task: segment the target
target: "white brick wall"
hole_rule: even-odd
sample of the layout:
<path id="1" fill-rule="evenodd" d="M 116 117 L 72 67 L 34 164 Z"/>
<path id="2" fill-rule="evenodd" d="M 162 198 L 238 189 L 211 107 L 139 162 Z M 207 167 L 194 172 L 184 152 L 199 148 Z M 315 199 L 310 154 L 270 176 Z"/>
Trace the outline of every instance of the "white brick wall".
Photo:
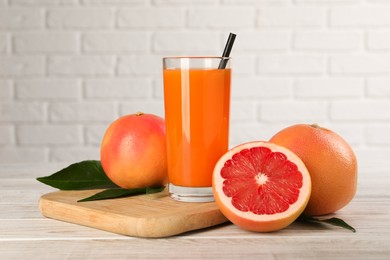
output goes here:
<path id="1" fill-rule="evenodd" d="M 233 67 L 231 121 L 231 146 L 247 141 L 270 138 L 276 131 L 295 123 L 319 123 L 337 131 L 354 146 L 361 163 L 372 163 L 390 157 L 390 1 L 385 0 L 80 0 L 0 0 L 0 164 L 17 163 L 73 162 L 86 159 L 99 159 L 100 142 L 108 124 L 119 116 L 140 111 L 164 116 L 161 71 L 161 58 L 166 55 L 220 55 L 230 30 L 238 35 L 233 51 Z"/>
<path id="2" fill-rule="evenodd" d="M 113 7 L 91 7 L 56 7 L 55 8 L 51 7 L 47 9 L 47 21 L 46 21 L 48 28 L 53 29 L 86 29 L 88 30 L 95 29 L 99 30 L 113 28 L 115 21 L 115 15 Z"/>

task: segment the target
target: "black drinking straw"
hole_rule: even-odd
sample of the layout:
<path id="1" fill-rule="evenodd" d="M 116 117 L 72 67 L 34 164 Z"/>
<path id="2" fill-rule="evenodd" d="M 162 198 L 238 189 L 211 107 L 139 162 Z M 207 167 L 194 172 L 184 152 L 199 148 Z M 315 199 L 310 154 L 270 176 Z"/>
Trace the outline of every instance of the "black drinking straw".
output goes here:
<path id="1" fill-rule="evenodd" d="M 229 57 L 231 50 L 233 46 L 236 35 L 232 33 L 230 33 L 224 49 L 222 57 Z M 218 67 L 218 69 L 223 69 L 225 68 L 228 61 L 227 59 L 222 59 Z"/>

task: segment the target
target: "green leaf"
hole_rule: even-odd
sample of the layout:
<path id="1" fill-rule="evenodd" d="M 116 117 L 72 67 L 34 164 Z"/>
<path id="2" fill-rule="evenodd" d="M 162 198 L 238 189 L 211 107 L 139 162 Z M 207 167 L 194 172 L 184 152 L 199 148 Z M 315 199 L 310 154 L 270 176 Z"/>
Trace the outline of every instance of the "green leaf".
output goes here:
<path id="1" fill-rule="evenodd" d="M 37 180 L 43 183 L 58 189 L 63 190 L 76 190 L 108 188 L 117 188 L 118 186 L 111 181 L 106 175 L 101 165 L 100 161 L 92 160 L 88 160 L 72 164 L 69 166 L 49 176 L 36 178 Z"/>
<path id="2" fill-rule="evenodd" d="M 343 220 L 339 218 L 334 217 L 327 219 L 320 219 L 305 215 L 301 215 L 298 219 L 304 222 L 306 222 L 325 223 L 336 226 L 344 228 L 353 232 L 356 232 L 356 229 L 351 226 Z"/>
<path id="3" fill-rule="evenodd" d="M 161 186 L 163 187 L 159 187 L 153 188 L 152 187 L 140 188 L 127 189 L 119 188 L 107 189 L 103 191 L 97 193 L 89 197 L 80 200 L 77 202 L 84 202 L 88 201 L 101 200 L 117 198 L 132 196 L 142 194 L 150 194 L 160 192 L 164 190 L 165 186 Z"/>

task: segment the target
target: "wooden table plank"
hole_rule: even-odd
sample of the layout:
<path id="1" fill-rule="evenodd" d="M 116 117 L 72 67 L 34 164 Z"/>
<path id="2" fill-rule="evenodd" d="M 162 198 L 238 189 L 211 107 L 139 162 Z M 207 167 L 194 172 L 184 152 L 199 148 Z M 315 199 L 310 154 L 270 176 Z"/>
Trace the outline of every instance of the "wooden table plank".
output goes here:
<path id="1" fill-rule="evenodd" d="M 124 236 L 90 228 L 45 218 L 41 216 L 38 207 L 38 200 L 41 195 L 56 190 L 36 181 L 35 177 L 48 175 L 62 167 L 58 165 L 18 166 L 7 166 L 0 169 L 0 245 L 1 259 L 19 259 L 28 256 L 38 256 L 42 259 L 80 259 L 143 258 L 210 259 L 345 259 L 388 259 L 390 254 L 390 185 L 389 162 L 378 165 L 363 165 L 359 167 L 358 193 L 352 202 L 345 208 L 331 215 L 342 218 L 357 229 L 355 233 L 336 227 L 315 226 L 297 222 L 278 232 L 262 234 L 245 231 L 232 224 L 228 224 L 163 239 L 143 239 Z"/>
<path id="2" fill-rule="evenodd" d="M 385 241 L 374 238 L 358 239 L 330 238 L 326 239 L 304 238 L 286 238 L 282 240 L 278 237 L 274 238 L 268 236 L 256 238 L 222 238 L 202 239 L 187 237 L 183 238 L 115 240 L 104 239 L 94 240 L 65 240 L 43 241 L 38 240 L 28 241 L 2 241 L 0 245 L 2 256 L 6 259 L 22 258 L 26 256 L 38 256 L 42 259 L 137 259 L 165 258 L 172 259 L 320 259 L 329 260 L 341 259 L 345 260 L 352 259 L 388 259 L 390 252 L 388 245 Z"/>

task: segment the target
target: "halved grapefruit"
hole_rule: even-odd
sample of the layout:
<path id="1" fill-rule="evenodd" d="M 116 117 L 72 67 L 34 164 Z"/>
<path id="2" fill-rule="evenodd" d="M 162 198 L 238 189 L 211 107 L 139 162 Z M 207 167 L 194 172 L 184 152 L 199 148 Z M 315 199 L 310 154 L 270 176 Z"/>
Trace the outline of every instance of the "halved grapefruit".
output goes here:
<path id="1" fill-rule="evenodd" d="M 305 208 L 309 200 L 311 191 L 311 181 L 309 173 L 301 159 L 287 148 L 269 142 L 255 141 L 236 146 L 221 157 L 214 168 L 213 177 L 213 190 L 215 199 L 222 213 L 232 222 L 243 229 L 260 232 L 268 232 L 282 229 L 296 220 Z"/>

